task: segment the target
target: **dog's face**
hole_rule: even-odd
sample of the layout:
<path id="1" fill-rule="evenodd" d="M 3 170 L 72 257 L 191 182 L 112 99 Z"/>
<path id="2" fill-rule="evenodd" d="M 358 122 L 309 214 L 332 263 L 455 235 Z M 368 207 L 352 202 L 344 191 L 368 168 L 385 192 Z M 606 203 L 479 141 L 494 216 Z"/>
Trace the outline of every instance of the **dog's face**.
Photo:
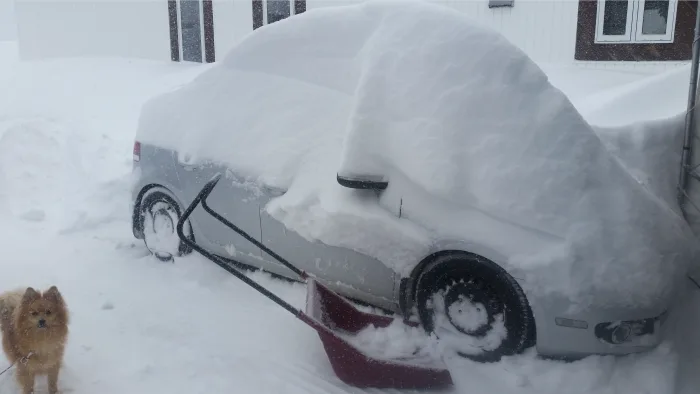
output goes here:
<path id="1" fill-rule="evenodd" d="M 20 323 L 25 330 L 37 330 L 42 331 L 65 326 L 67 322 L 67 314 L 62 296 L 55 285 L 42 294 L 30 287 L 26 290 L 21 303 L 19 307 L 20 311 Z"/>

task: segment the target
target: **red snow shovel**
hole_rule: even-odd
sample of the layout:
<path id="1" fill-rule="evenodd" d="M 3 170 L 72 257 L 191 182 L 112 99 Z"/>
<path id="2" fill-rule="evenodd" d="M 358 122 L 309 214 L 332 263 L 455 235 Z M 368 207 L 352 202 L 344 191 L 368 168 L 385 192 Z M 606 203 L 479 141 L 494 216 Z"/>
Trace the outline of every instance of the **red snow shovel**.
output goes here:
<path id="1" fill-rule="evenodd" d="M 340 380 L 349 385 L 365 388 L 432 389 L 446 388 L 453 384 L 449 371 L 443 366 L 428 366 L 411 360 L 379 359 L 370 356 L 341 337 L 337 332 L 343 332 L 346 336 L 354 334 L 371 325 L 380 328 L 390 325 L 395 319 L 385 316 L 362 312 L 347 300 L 312 278 L 258 241 L 213 210 L 207 203 L 207 198 L 221 178 L 220 172 L 208 182 L 185 211 L 177 224 L 177 233 L 180 240 L 288 311 L 318 332 L 333 369 Z M 184 235 L 183 228 L 185 222 L 200 202 L 205 211 L 223 224 L 263 250 L 302 278 L 307 284 L 306 311 L 298 310 L 239 271 L 220 257 L 207 251 Z"/>

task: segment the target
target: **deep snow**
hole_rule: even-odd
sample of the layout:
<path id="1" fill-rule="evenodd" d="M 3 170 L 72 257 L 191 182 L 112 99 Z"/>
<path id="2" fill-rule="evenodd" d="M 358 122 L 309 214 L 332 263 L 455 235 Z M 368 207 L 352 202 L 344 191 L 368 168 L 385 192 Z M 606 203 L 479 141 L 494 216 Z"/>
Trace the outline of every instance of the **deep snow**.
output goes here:
<path id="1" fill-rule="evenodd" d="M 428 254 L 436 241 L 463 240 L 498 253 L 498 261 L 520 279 L 530 298 L 554 294 L 570 298 L 576 306 L 654 307 L 668 299 L 691 254 L 691 234 L 685 222 L 638 181 L 617 161 L 572 103 L 525 54 L 494 31 L 482 28 L 460 12 L 421 2 L 375 2 L 317 10 L 268 26 L 245 38 L 224 60 L 183 88 L 145 103 L 137 134 L 139 141 L 177 150 L 183 159 L 219 161 L 231 165 L 239 174 L 289 191 L 264 207 L 273 216 L 304 237 L 368 254 L 405 276 Z M 382 200 L 338 186 L 336 173 L 386 176 L 392 193 L 401 197 L 402 221 L 381 206 Z M 285 62 L 271 60 L 283 54 Z"/>
<path id="2" fill-rule="evenodd" d="M 71 334 L 60 384 L 65 393 L 219 393 L 359 393 L 364 391 L 342 385 L 333 373 L 315 333 L 269 301 L 201 257 L 195 255 L 175 260 L 174 264 L 158 263 L 130 233 L 128 208 L 131 150 L 140 104 L 150 97 L 183 84 L 209 66 L 176 65 L 114 59 L 80 59 L 33 63 L 16 63 L 14 45 L 0 44 L 0 168 L 5 180 L 0 183 L 0 290 L 26 285 L 45 287 L 55 283 L 62 291 L 72 310 Z M 510 358 L 496 364 L 483 365 L 465 361 L 451 361 L 457 386 L 451 393 L 548 394 L 692 394 L 699 388 L 700 346 L 696 328 L 700 323 L 700 294 L 686 283 L 689 294 L 670 323 L 669 341 L 653 352 L 627 357 L 591 357 L 571 364 L 537 359 L 531 354 Z M 304 286 L 276 281 L 263 274 L 253 274 L 256 279 L 300 308 L 304 301 Z M 16 393 L 12 371 L 0 376 L 0 394 Z M 44 383 L 38 393 L 47 392 Z M 373 340 L 384 344 L 380 335 Z"/>
<path id="3" fill-rule="evenodd" d="M 690 64 L 671 68 L 666 71 L 641 79 L 637 78 L 622 84 L 610 84 L 607 88 L 596 91 L 586 95 L 581 100 L 577 100 L 577 107 L 591 123 L 600 126 L 613 127 L 648 121 L 667 119 L 685 111 L 687 104 L 687 98 L 690 76 Z M 659 96 L 665 99 L 659 100 Z"/>
<path id="4" fill-rule="evenodd" d="M 670 208 L 680 214 L 680 209 L 677 204 L 677 188 L 686 116 L 687 96 L 690 74 L 690 64 L 658 74 L 637 82 L 624 84 L 589 95 L 578 102 L 579 109 L 595 127 L 596 132 L 610 151 L 622 160 L 623 165 L 639 182 L 659 196 Z M 700 236 L 700 185 L 697 180 L 691 178 L 688 184 L 685 216 L 696 236 Z M 697 167 L 700 163 L 700 139 L 696 136 L 692 141 L 691 167 Z"/>

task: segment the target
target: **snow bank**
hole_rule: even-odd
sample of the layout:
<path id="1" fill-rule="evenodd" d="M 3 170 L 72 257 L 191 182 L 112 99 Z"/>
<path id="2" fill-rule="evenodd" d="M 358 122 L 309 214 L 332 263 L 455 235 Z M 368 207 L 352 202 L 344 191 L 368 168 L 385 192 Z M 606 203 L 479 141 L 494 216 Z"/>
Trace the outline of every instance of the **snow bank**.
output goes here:
<path id="1" fill-rule="evenodd" d="M 648 77 L 650 73 L 639 70 L 633 70 L 622 68 L 600 68 L 586 67 L 573 63 L 546 63 L 538 62 L 539 65 L 547 75 L 550 82 L 556 87 L 563 91 L 579 110 L 583 112 L 579 104 L 586 104 L 589 102 L 588 98 L 598 95 L 601 92 L 606 92 L 616 88 L 621 87 Z"/>
<path id="2" fill-rule="evenodd" d="M 646 122 L 670 118 L 685 112 L 687 105 L 688 92 L 690 77 L 690 65 L 672 69 L 643 79 L 588 95 L 585 100 L 581 100 L 578 107 L 581 112 L 590 123 L 600 126 L 612 127 L 617 126 L 626 126 L 632 123 Z"/>
<path id="3" fill-rule="evenodd" d="M 677 203 L 677 190 L 684 131 L 690 67 L 684 66 L 678 68 L 591 95 L 581 102 L 579 108 L 588 121 L 595 124 L 595 130 L 610 151 L 621 160 L 623 165 L 635 179 L 661 198 L 673 210 L 681 216 L 681 210 Z M 700 185 L 694 180 L 690 180 L 688 191 L 690 204 L 686 212 L 686 218 L 696 236 L 700 233 L 700 212 L 692 204 L 700 206 Z M 696 137 L 692 142 L 692 153 L 691 166 L 697 166 L 700 162 L 700 140 Z"/>
<path id="4" fill-rule="evenodd" d="M 25 64 L 0 77 L 0 134 L 8 135 L 1 143 L 0 161 L 9 183 L 0 182 L 0 190 L 14 205 L 27 196 L 23 193 L 44 183 L 46 220 L 38 225 L 10 215 L 0 217 L 2 244 L 0 288 L 13 288 L 19 284 L 58 285 L 75 313 L 59 385 L 65 393 L 140 394 L 163 392 L 174 394 L 230 392 L 267 394 L 378 393 L 345 385 L 335 376 L 317 334 L 285 311 L 195 253 L 172 264 L 156 264 L 141 244 L 129 232 L 128 185 L 121 177 L 130 172 L 133 122 L 143 99 L 189 80 L 188 67 L 166 63 L 158 67 L 140 62 L 108 63 L 76 60 Z M 452 393 L 547 394 L 686 394 L 697 393 L 700 340 L 696 333 L 700 321 L 698 292 L 670 316 L 668 325 L 677 327 L 669 338 L 677 342 L 672 348 L 665 344 L 652 351 L 626 357 L 591 357 L 572 363 L 541 360 L 533 352 L 487 364 L 452 359 L 451 367 L 456 386 Z M 249 276 L 302 310 L 306 299 L 304 285 L 282 283 L 262 273 Z M 403 327 L 393 326 L 390 333 L 366 332 L 365 341 L 379 346 L 375 349 L 404 354 L 400 343 L 385 341 Z M 65 223 L 50 213 L 84 211 L 85 222 L 68 233 L 56 233 Z M 18 393 L 13 368 L 0 378 L 0 393 Z M 69 198 L 57 184 L 71 178 L 76 188 L 65 187 Z M 47 393 L 46 380 L 37 379 L 37 392 Z M 10 56 L 0 50 L 0 70 Z M 68 156 L 81 162 L 56 164 Z M 0 357 L 0 369 L 10 365 Z M 418 332 L 405 330 L 416 335 L 414 343 L 419 344 Z M 114 221 L 103 221 L 108 211 Z M 675 383 L 677 368 L 680 380 Z"/>
<path id="5" fill-rule="evenodd" d="M 596 131 L 607 148 L 620 159 L 622 164 L 633 177 L 650 191 L 660 197 L 668 206 L 672 210 L 681 215 L 680 209 L 677 203 L 677 187 L 683 141 L 685 114 L 683 113 L 669 118 L 656 120 L 641 121 L 615 127 L 595 127 Z"/>
<path id="6" fill-rule="evenodd" d="M 578 107 L 589 121 L 596 125 L 595 130 L 608 149 L 621 160 L 625 168 L 642 184 L 661 198 L 669 207 L 680 215 L 681 211 L 677 203 L 677 190 L 684 131 L 690 69 L 688 65 L 631 83 L 603 91 L 589 96 Z M 688 186 L 689 204 L 686 211 L 686 218 L 696 237 L 700 234 L 700 211 L 692 205 L 700 206 L 700 186 L 697 181 L 691 179 Z M 700 164 L 700 139 L 694 138 L 692 142 L 692 152 L 691 167 Z"/>
<path id="7" fill-rule="evenodd" d="M 289 191 L 269 204 L 267 210 L 290 228 L 308 238 L 370 254 L 404 275 L 430 248 L 435 239 L 466 239 L 503 255 L 506 267 L 524 270 L 531 292 L 557 292 L 583 303 L 649 304 L 667 296 L 688 252 L 684 223 L 655 196 L 638 183 L 609 151 L 563 93 L 549 83 L 544 73 L 522 52 L 497 33 L 474 24 L 461 13 L 423 2 L 377 2 L 315 10 L 260 29 L 243 40 L 222 62 L 185 87 L 145 104 L 139 126 L 139 140 L 178 150 L 181 160 L 212 160 L 230 164 L 244 175 Z M 336 172 L 383 175 L 411 209 L 404 212 L 414 223 L 391 216 L 371 193 L 344 189 L 335 182 Z M 443 210 L 442 215 L 427 215 L 431 208 L 416 202 L 421 194 Z"/>
<path id="8" fill-rule="evenodd" d="M 0 43 L 0 216 L 17 217 L 38 227 L 57 227 L 57 231 L 73 232 L 95 227 L 122 217 L 128 211 L 129 183 L 132 167 L 133 138 L 141 106 L 146 99 L 184 84 L 197 73 L 197 68 L 183 64 L 162 63 L 124 59 L 88 59 L 82 58 L 37 62 L 19 62 L 16 43 Z"/>
<path id="9" fill-rule="evenodd" d="M 665 343 L 650 352 L 621 358 L 592 356 L 573 363 L 565 363 L 539 359 L 530 355 L 519 357 L 510 357 L 497 364 L 478 364 L 454 358 L 448 359 L 448 364 L 459 393 L 507 393 L 530 394 L 604 394 L 675 393 L 676 386 L 674 373 L 678 365 L 678 358 L 669 345 Z"/>

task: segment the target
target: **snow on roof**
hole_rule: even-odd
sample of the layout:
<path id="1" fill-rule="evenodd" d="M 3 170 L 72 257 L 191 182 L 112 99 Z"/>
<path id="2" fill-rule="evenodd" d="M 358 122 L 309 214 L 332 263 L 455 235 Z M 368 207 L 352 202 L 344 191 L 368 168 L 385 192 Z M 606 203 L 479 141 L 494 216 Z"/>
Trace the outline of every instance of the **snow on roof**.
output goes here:
<path id="1" fill-rule="evenodd" d="M 457 11 L 421 2 L 373 1 L 365 4 L 318 9 L 263 27 L 245 38 L 217 65 L 183 88 L 146 103 L 140 122 L 138 139 L 178 150 L 181 160 L 202 158 L 224 162 L 246 175 L 289 191 L 268 206 L 269 212 L 303 236 L 367 253 L 405 275 L 438 238 L 473 240 L 506 256 L 501 265 L 523 270 L 534 291 L 557 292 L 589 303 L 591 289 L 615 304 L 647 303 L 667 295 L 686 255 L 684 223 L 653 194 L 644 189 L 607 150 L 594 131 L 566 97 L 527 56 L 498 33 L 479 26 Z M 414 221 L 399 220 L 366 195 L 343 188 L 336 183 L 336 172 L 383 175 L 399 190 L 407 207 L 423 193 L 451 208 L 451 222 L 421 214 L 421 205 L 413 203 Z"/>

